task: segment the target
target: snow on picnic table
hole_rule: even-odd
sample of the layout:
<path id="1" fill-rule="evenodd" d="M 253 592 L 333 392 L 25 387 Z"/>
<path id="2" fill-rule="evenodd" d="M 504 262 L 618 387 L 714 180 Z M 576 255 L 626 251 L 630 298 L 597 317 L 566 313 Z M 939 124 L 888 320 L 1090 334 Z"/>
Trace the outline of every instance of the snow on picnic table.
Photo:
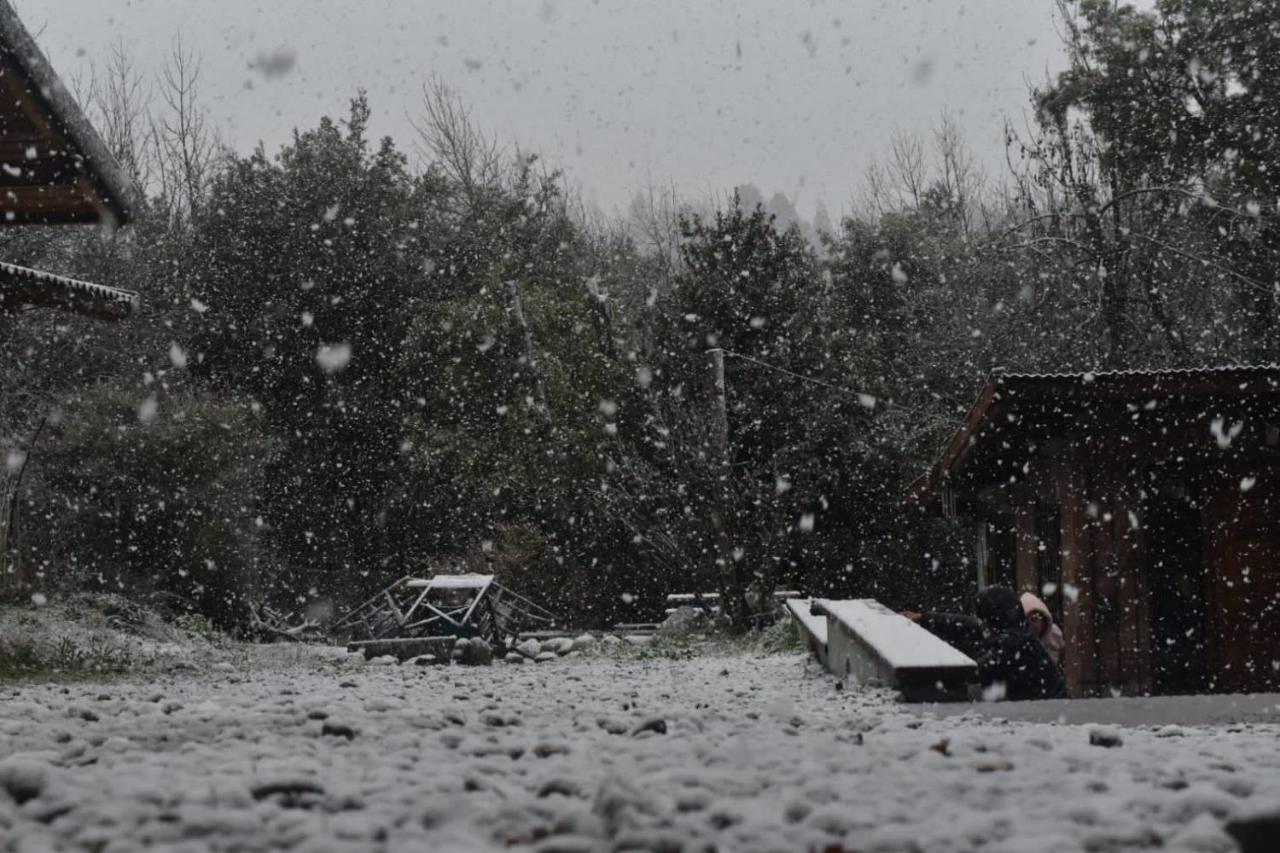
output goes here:
<path id="1" fill-rule="evenodd" d="M 842 690 L 803 655 L 740 655 L 679 660 L 596 657 L 481 668 L 314 664 L 278 672 L 207 672 L 140 682 L 0 687 L 0 851 L 387 850 L 742 850 L 1101 851 L 1138 849 L 1231 850 L 1224 820 L 1280 809 L 1280 727 L 1270 723 L 1208 728 L 1121 728 L 1116 747 L 1092 746 L 1087 726 L 1008 722 L 976 715 L 935 719 L 902 709 L 876 693 Z"/>

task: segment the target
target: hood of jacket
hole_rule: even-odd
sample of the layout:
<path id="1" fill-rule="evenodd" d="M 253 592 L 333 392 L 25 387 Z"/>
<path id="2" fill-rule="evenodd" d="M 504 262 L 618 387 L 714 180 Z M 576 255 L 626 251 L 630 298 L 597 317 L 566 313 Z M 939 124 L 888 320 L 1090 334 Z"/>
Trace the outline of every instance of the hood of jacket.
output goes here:
<path id="1" fill-rule="evenodd" d="M 1027 624 L 1024 609 L 1017 593 L 1006 587 L 992 586 L 984 589 L 978 594 L 976 602 L 976 614 L 991 631 L 1005 631 L 1021 629 L 1026 630 Z"/>

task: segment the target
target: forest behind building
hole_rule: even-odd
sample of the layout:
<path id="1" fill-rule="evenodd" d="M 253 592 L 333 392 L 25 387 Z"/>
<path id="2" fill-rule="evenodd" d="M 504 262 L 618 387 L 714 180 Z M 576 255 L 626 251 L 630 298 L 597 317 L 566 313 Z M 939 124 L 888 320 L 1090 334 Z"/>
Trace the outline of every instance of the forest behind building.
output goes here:
<path id="1" fill-rule="evenodd" d="M 373 139 L 366 128 L 375 103 L 354 92 L 348 112 L 297 132 L 280 150 L 228 151 L 200 95 L 200 59 L 178 44 L 158 75 L 108 56 L 78 95 L 150 202 L 124 232 L 23 229 L 2 232 L 3 259 L 141 292 L 143 312 L 115 325 L 38 309 L 0 318 L 0 522 L 4 596 L 87 588 L 126 592 L 236 628 L 252 602 L 269 601 L 289 610 L 341 607 L 408 573 L 452 568 L 494 572 L 581 626 L 652 618 L 669 592 L 720 590 L 737 625 L 775 588 L 927 606 L 951 603 L 972 586 L 966 531 L 903 506 L 907 489 L 935 460 L 991 370 L 1056 371 L 1276 362 L 1280 338 L 1280 21 L 1271 2 L 1160 0 L 1151 11 L 1083 0 L 1062 4 L 1068 68 L 1028 93 L 1027 123 L 1009 123 L 1005 171 L 986 175 L 947 116 L 931 136 L 888 138 L 846 212 L 828 231 L 785 226 L 732 191 L 707 200 L 654 186 L 616 218 L 590 212 L 553 166 L 492 135 L 443 82 L 426 81 L 414 139 Z M 723 419 L 707 377 L 723 358 Z"/>

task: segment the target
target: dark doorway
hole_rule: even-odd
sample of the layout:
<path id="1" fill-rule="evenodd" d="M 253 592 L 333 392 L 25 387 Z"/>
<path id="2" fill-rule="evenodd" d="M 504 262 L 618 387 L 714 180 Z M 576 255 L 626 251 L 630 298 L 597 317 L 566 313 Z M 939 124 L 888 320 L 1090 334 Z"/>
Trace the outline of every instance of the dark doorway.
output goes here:
<path id="1" fill-rule="evenodd" d="M 1036 594 L 1044 601 L 1057 625 L 1061 626 L 1063 622 L 1063 606 L 1064 594 L 1062 589 L 1061 556 L 1060 512 L 1057 504 L 1037 504 L 1035 518 L 1037 542 L 1036 579 L 1037 585 Z"/>
<path id="2" fill-rule="evenodd" d="M 1012 516 L 1004 515 L 990 516 L 983 523 L 982 539 L 985 553 L 983 556 L 984 576 L 986 584 L 1016 588 L 1016 530 Z"/>
<path id="3" fill-rule="evenodd" d="M 1150 588 L 1152 596 L 1153 687 L 1157 694 L 1201 693 L 1206 689 L 1208 672 L 1206 625 L 1207 574 L 1202 554 L 1201 511 L 1194 490 L 1184 485 L 1172 485 L 1160 490 L 1151 506 L 1148 547 Z"/>

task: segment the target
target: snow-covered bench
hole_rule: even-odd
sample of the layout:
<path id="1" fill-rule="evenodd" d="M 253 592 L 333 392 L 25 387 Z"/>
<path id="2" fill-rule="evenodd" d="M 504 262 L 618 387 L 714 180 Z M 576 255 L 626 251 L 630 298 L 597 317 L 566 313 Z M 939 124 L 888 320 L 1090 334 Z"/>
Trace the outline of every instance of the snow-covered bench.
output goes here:
<path id="1" fill-rule="evenodd" d="M 813 599 L 803 598 L 791 598 L 786 601 L 786 605 L 796 624 L 802 640 L 822 665 L 828 668 L 827 616 L 811 612 Z"/>
<path id="2" fill-rule="evenodd" d="M 839 677 L 862 683 L 878 682 L 901 691 L 906 701 L 929 701 L 967 698 L 967 685 L 976 680 L 977 666 L 973 660 L 931 633 L 872 599 L 844 600 L 817 599 L 811 609 L 826 617 L 826 667 Z"/>

